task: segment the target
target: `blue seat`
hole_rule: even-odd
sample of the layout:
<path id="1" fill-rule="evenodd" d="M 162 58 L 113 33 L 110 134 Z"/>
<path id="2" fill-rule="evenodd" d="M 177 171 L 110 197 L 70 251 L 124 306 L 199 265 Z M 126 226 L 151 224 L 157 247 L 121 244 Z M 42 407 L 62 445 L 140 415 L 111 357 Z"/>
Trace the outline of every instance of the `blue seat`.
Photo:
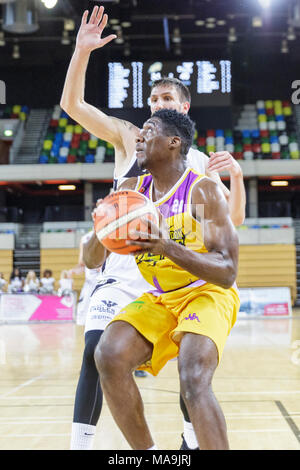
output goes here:
<path id="1" fill-rule="evenodd" d="M 215 133 L 215 136 L 218 137 L 224 137 L 224 131 L 221 129 L 217 129 Z"/>
<path id="2" fill-rule="evenodd" d="M 250 138 L 251 136 L 250 131 L 248 130 L 243 130 L 242 133 L 243 138 Z"/>
<path id="3" fill-rule="evenodd" d="M 44 164 L 48 163 L 49 160 L 47 155 L 41 155 L 39 159 L 39 163 Z"/>
<path id="4" fill-rule="evenodd" d="M 95 155 L 91 154 L 87 154 L 85 157 L 85 162 L 88 163 L 94 163 L 95 161 Z"/>
<path id="5" fill-rule="evenodd" d="M 252 130 L 252 138 L 259 138 L 260 136 L 260 131 L 258 130 Z"/>

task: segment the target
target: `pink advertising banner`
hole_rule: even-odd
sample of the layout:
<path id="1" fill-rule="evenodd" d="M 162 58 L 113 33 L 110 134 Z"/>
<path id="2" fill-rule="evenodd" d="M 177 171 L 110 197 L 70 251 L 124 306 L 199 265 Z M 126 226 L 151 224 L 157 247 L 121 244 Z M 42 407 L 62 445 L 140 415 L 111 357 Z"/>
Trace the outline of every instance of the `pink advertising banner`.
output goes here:
<path id="1" fill-rule="evenodd" d="M 24 294 L 2 294 L 0 297 L 0 321 L 7 323 L 19 321 L 22 322 L 57 321 L 72 321 L 74 317 L 74 313 L 76 305 L 76 298 L 75 294 L 60 297 L 55 295 Z"/>

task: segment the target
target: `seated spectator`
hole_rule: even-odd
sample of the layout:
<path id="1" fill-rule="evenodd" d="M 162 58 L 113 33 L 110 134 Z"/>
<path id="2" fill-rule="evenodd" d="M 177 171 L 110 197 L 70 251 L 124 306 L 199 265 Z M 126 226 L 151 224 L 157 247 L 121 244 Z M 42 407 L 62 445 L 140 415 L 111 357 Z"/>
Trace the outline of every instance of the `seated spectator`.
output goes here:
<path id="1" fill-rule="evenodd" d="M 45 270 L 43 274 L 43 276 L 40 280 L 40 285 L 41 285 L 40 289 L 40 293 L 49 294 L 54 294 L 54 286 L 55 280 L 52 276 L 52 271 L 50 270 Z"/>
<path id="2" fill-rule="evenodd" d="M 4 277 L 3 273 L 0 273 L 0 294 L 6 292 L 7 290 L 7 282 L 4 278 Z"/>
<path id="3" fill-rule="evenodd" d="M 24 279 L 22 276 L 22 274 L 19 268 L 15 268 L 12 273 L 10 277 L 10 281 L 8 287 L 8 293 L 16 293 L 23 292 Z"/>
<path id="4" fill-rule="evenodd" d="M 29 271 L 26 277 L 24 285 L 24 292 L 29 293 L 38 293 L 40 284 L 35 272 L 31 270 L 32 271 Z"/>
<path id="5" fill-rule="evenodd" d="M 64 270 L 63 270 L 61 274 L 61 279 L 60 277 L 58 293 L 59 296 L 68 295 L 72 292 L 73 288 L 73 281 L 72 276 L 70 271 Z"/>

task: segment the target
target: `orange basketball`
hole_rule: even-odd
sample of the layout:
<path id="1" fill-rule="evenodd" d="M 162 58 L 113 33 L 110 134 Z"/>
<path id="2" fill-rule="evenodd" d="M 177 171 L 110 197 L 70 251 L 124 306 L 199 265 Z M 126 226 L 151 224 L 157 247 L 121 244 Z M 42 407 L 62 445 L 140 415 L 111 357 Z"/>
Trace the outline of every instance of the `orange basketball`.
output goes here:
<path id="1" fill-rule="evenodd" d="M 104 198 L 95 210 L 94 225 L 95 231 L 98 238 L 101 242 L 109 251 L 124 255 L 137 250 L 137 246 L 130 246 L 126 245 L 126 240 L 134 240 L 130 234 L 131 230 L 148 231 L 148 225 L 140 219 L 145 219 L 153 222 L 158 226 L 159 222 L 158 213 L 156 208 L 152 202 L 142 194 L 136 191 L 130 190 L 118 191 L 111 194 Z"/>

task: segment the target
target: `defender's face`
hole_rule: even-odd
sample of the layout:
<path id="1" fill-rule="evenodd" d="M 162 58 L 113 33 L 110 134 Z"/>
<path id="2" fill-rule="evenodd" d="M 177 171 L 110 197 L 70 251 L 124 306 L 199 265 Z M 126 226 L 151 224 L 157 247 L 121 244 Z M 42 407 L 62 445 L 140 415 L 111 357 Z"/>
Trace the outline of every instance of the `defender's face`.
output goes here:
<path id="1" fill-rule="evenodd" d="M 181 113 L 187 114 L 190 106 L 189 102 L 183 102 L 177 89 L 174 85 L 157 85 L 152 91 L 150 97 L 150 103 L 151 115 L 161 109 L 173 109 Z"/>
<path id="2" fill-rule="evenodd" d="M 163 134 L 163 126 L 161 120 L 157 118 L 150 118 L 144 123 L 143 127 L 140 131 L 139 135 L 136 140 L 136 151 L 137 161 L 140 168 L 145 169 L 149 169 L 149 165 L 152 166 L 152 164 L 165 156 L 168 149 L 167 143 L 170 138 Z"/>

